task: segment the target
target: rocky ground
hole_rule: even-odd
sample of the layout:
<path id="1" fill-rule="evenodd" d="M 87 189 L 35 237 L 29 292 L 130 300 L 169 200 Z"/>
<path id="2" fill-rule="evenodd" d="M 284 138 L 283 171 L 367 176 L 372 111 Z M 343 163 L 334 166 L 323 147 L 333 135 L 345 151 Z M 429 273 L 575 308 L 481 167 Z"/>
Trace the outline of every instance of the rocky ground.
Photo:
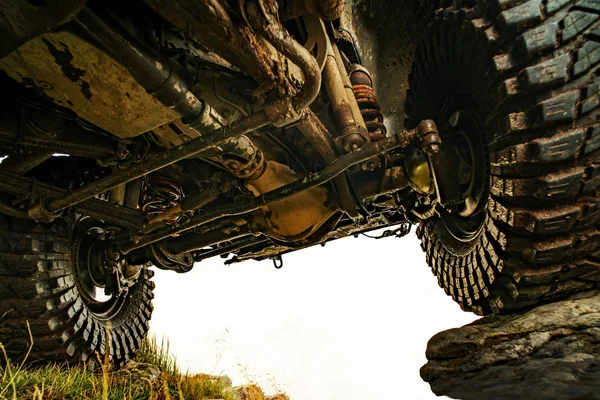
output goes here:
<path id="1" fill-rule="evenodd" d="M 428 362 L 421 370 L 421 377 L 429 383 L 435 394 L 463 400 L 502 399 L 562 399 L 583 400 L 600 399 L 600 291 L 579 294 L 565 301 L 544 305 L 527 312 L 508 316 L 488 316 L 466 326 L 438 333 L 429 341 L 426 354 Z"/>

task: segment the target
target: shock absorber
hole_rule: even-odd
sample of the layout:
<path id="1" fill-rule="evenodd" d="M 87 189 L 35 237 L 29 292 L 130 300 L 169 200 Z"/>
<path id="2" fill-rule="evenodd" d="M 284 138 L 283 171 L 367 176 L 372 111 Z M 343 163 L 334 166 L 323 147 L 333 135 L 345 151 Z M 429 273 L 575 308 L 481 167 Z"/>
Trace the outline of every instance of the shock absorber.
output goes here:
<path id="1" fill-rule="evenodd" d="M 148 220 L 163 213 L 179 204 L 183 197 L 183 191 L 181 186 L 173 180 L 165 176 L 159 175 L 151 175 L 143 182 L 140 200 L 140 208 L 145 213 Z M 180 216 L 175 216 L 164 221 L 167 225 L 176 223 Z"/>
<path id="2" fill-rule="evenodd" d="M 354 94 L 367 128 L 371 141 L 377 141 L 386 137 L 387 130 L 384 124 L 384 120 L 379 103 L 373 88 L 373 82 L 369 72 L 361 65 L 355 64 L 350 67 L 350 79 L 353 89 Z"/>

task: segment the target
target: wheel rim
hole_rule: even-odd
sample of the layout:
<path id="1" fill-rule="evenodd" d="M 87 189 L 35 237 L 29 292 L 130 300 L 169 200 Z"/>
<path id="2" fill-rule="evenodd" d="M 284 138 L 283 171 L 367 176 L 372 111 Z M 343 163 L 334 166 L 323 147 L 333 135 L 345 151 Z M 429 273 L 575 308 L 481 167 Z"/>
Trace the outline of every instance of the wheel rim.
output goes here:
<path id="1" fill-rule="evenodd" d="M 106 321 L 118 314 L 124 303 L 127 292 L 110 295 L 104 294 L 105 278 L 102 268 L 101 250 L 103 246 L 102 235 L 104 231 L 103 224 L 90 218 L 83 218 L 78 222 L 73 235 L 72 253 L 74 260 L 74 267 L 75 283 L 85 306 L 97 319 Z"/>
<path id="2" fill-rule="evenodd" d="M 489 187 L 489 172 L 488 151 L 486 146 L 482 120 L 477 112 L 468 108 L 454 111 L 442 127 L 441 136 L 447 151 L 453 151 L 457 153 L 459 165 L 455 166 L 458 176 L 458 183 L 463 198 L 462 203 L 454 213 L 443 209 L 441 214 L 442 220 L 447 231 L 455 239 L 461 242 L 470 242 L 479 235 L 485 224 L 485 212 Z"/>

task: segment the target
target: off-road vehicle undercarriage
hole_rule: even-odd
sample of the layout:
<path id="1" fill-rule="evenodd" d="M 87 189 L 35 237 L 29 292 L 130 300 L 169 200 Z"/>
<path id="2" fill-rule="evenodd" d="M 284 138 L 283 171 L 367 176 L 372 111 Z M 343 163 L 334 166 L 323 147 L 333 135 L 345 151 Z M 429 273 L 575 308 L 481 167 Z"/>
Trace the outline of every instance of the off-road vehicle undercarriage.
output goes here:
<path id="1" fill-rule="evenodd" d="M 120 2 L 83 0 L 11 0 L 0 3 L 0 154 L 4 158 L 0 166 L 0 341 L 14 359 L 24 357 L 34 337 L 29 359 L 95 362 L 107 353 L 117 367 L 132 357 L 148 331 L 154 286 L 150 266 L 184 273 L 203 260 L 221 255 L 229 262 L 270 259 L 279 267 L 284 253 L 387 227 L 383 236 L 403 236 L 414 223 L 428 261 L 441 286 L 463 309 L 480 315 L 516 311 L 597 286 L 600 280 L 599 191 L 600 183 L 599 66 L 600 60 L 600 0 L 341 1 L 337 0 L 134 0 Z"/>

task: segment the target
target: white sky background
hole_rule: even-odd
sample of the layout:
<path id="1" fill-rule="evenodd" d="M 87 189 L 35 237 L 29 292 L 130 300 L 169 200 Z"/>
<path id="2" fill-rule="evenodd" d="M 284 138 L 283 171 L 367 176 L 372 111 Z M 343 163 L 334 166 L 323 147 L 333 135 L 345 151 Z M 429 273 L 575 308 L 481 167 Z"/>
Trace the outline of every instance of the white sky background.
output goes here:
<path id="1" fill-rule="evenodd" d="M 226 267 L 220 258 L 197 264 L 192 272 L 182 275 L 158 270 L 156 275 L 155 308 L 150 328 L 155 335 L 168 338 L 171 350 L 185 371 L 228 375 L 236 385 L 253 380 L 269 394 L 282 389 L 294 400 L 439 399 L 420 378 L 419 369 L 426 362 L 425 351 L 427 340 L 437 332 L 474 321 L 475 315 L 463 312 L 442 290 L 427 266 L 417 238 L 413 234 L 402 239 L 349 238 L 285 255 L 283 268 L 276 271 L 271 261 L 247 262 Z"/>

